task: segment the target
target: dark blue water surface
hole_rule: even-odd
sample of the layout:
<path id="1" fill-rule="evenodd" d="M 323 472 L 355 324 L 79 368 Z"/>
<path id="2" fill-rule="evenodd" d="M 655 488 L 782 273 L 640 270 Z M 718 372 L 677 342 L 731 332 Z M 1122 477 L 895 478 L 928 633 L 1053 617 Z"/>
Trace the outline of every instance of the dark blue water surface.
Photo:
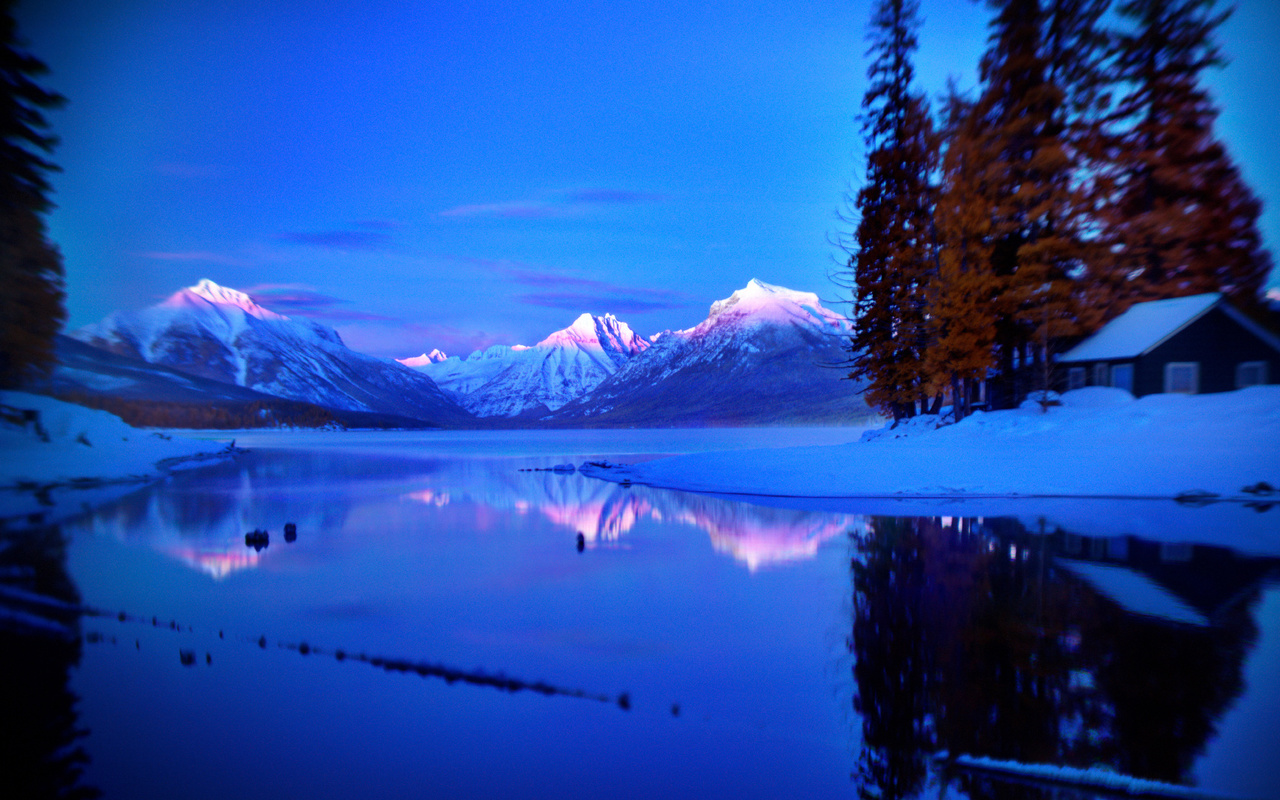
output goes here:
<path id="1" fill-rule="evenodd" d="M 237 461 L 179 475 L 57 527 L 6 531 L 0 574 L 12 618 L 3 633 L 10 708 L 11 773 L 35 786 L 62 781 L 122 798 L 400 797 L 913 797 L 1071 797 L 1090 794 L 945 767 L 938 752 L 983 755 L 1025 763 L 1099 767 L 1230 796 L 1280 797 L 1280 770 L 1272 754 L 1280 701 L 1280 560 L 1263 548 L 1241 548 L 1232 518 L 1254 527 L 1278 510 L 1129 509 L 1134 518 L 1177 517 L 1180 534 L 1162 538 L 1148 525 L 1090 524 L 1082 500 L 1065 516 L 1029 505 L 1010 516 L 948 515 L 910 504 L 860 508 L 856 500 L 818 510 L 606 483 L 571 474 L 529 470 L 599 455 L 617 460 L 726 444 L 712 433 L 700 443 L 632 433 L 530 440 L 514 434 L 445 435 L 431 447 L 368 436 L 361 440 L 263 438 Z M 99 615 L 34 606 L 14 589 L 81 603 Z M 245 546 L 245 533 L 267 531 L 266 547 Z M 285 523 L 296 524 L 296 541 L 285 542 Z M 51 623 L 43 632 L 23 612 Z"/>

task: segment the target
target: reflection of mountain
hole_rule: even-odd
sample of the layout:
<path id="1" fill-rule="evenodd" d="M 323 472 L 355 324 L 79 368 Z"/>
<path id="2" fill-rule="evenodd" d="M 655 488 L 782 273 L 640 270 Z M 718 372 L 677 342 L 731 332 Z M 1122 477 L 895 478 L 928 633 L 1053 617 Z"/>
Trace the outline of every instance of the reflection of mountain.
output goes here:
<path id="1" fill-rule="evenodd" d="M 1033 535 L 1013 520 L 963 520 L 874 518 L 853 565 L 856 705 L 864 724 L 858 774 L 869 792 L 899 798 L 919 792 L 927 778 L 927 754 L 941 750 L 1024 762 L 1083 767 L 1105 765 L 1123 774 L 1175 783 L 1189 782 L 1192 763 L 1214 734 L 1217 719 L 1242 691 L 1242 659 L 1257 635 L 1252 613 L 1263 579 L 1277 569 L 1277 560 L 1241 557 L 1223 548 L 1152 543 L 1132 538 L 1091 540 L 1069 534 Z M 969 797 L 999 796 L 1009 790 L 992 778 L 966 773 L 959 778 L 961 791 Z"/>
<path id="2" fill-rule="evenodd" d="M 257 566 L 283 544 L 282 532 L 285 522 L 294 522 L 302 532 L 320 532 L 341 528 L 348 509 L 347 503 L 335 503 L 326 493 L 290 493 L 287 504 L 281 497 L 281 487 L 311 479 L 322 484 L 350 470 L 320 455 L 290 454 L 287 462 L 250 453 L 233 462 L 201 469 L 198 482 L 172 484 L 163 491 L 142 490 L 100 509 L 78 524 L 94 534 L 143 543 L 217 579 Z M 270 532 L 272 545 L 260 552 L 245 546 L 245 533 L 260 528 Z"/>
<path id="3" fill-rule="evenodd" d="M 286 522 L 293 522 L 304 539 L 343 528 L 358 507 L 396 497 L 408 503 L 439 509 L 474 506 L 473 530 L 487 531 L 502 514 L 520 515 L 537 514 L 571 534 L 580 533 L 592 547 L 615 542 L 646 520 L 687 525 L 707 533 L 716 551 L 728 554 L 752 570 L 814 557 L 822 543 L 866 524 L 852 515 L 761 507 L 742 502 L 645 487 L 626 487 L 573 474 L 523 470 L 507 459 L 466 459 L 426 460 L 315 451 L 291 451 L 286 453 L 250 452 L 233 462 L 203 469 L 189 481 L 178 476 L 161 490 L 144 489 L 97 510 L 75 525 L 91 533 L 145 544 L 216 578 L 261 565 L 285 547 L 280 534 Z M 245 533 L 260 528 L 269 531 L 271 544 L 260 553 L 245 546 Z"/>
<path id="4" fill-rule="evenodd" d="M 437 505 L 465 499 L 494 508 L 524 513 L 534 509 L 554 523 L 582 536 L 587 543 L 615 542 L 644 519 L 688 525 L 707 532 L 716 551 L 728 554 L 754 571 L 759 568 L 813 557 L 822 543 L 862 525 L 860 518 L 849 515 L 762 507 L 742 502 L 640 486 L 630 487 L 585 478 L 581 475 L 544 472 L 519 472 L 503 462 L 470 462 L 456 466 L 467 478 L 446 488 L 436 487 L 406 493 L 406 498 Z M 435 477 L 447 482 L 458 476 L 453 465 Z"/>

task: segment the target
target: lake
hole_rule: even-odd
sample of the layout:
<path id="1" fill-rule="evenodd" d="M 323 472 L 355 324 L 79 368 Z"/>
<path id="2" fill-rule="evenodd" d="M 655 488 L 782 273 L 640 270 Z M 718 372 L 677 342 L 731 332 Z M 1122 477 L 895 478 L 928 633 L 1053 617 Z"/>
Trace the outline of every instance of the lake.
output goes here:
<path id="1" fill-rule="evenodd" d="M 235 434 L 249 451 L 232 462 L 181 473 L 56 526 L 6 532 L 0 555 L 5 676 L 7 785 L 95 789 L 112 798 L 399 797 L 846 797 L 850 796 L 1091 797 L 1089 792 L 947 762 L 938 752 L 1113 771 L 1229 796 L 1280 797 L 1280 772 L 1271 753 L 1280 712 L 1280 554 L 1222 545 L 1239 537 L 1222 526 L 1280 524 L 1280 510 L 1022 501 L 996 515 L 926 504 L 846 501 L 798 510 L 780 500 L 716 497 L 603 482 L 550 468 L 600 458 L 624 462 L 676 452 L 856 440 L 855 430 L 777 430 Z M 33 593 L 90 608 L 88 614 L 32 598 Z"/>

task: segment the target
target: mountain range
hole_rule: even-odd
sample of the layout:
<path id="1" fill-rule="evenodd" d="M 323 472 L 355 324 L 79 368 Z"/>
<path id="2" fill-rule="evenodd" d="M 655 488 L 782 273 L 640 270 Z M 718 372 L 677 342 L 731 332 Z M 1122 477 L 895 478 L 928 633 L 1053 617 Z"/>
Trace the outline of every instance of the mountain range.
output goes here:
<path id="1" fill-rule="evenodd" d="M 182 289 L 158 305 L 131 312 L 115 312 L 99 322 L 70 333 L 73 338 L 108 352 L 222 383 L 244 387 L 261 393 L 343 410 L 378 413 L 453 425 L 468 422 L 472 416 L 447 396 L 430 379 L 402 365 L 356 352 L 346 347 L 337 331 L 313 321 L 292 319 L 263 308 L 245 294 L 204 279 L 195 286 Z"/>
<path id="2" fill-rule="evenodd" d="M 459 359 L 435 350 L 395 362 L 351 351 L 333 328 L 269 311 L 244 293 L 204 280 L 145 310 L 116 313 L 76 331 L 60 347 L 66 362 L 55 373 L 54 388 L 62 395 L 137 398 L 153 391 L 189 402 L 201 395 L 260 406 L 273 398 L 347 412 L 346 425 L 361 415 L 383 415 L 380 424 L 396 426 L 396 420 L 452 427 L 530 426 L 567 427 L 744 425 L 759 424 L 850 424 L 873 414 L 836 366 L 847 359 L 848 320 L 822 306 L 817 296 L 753 280 L 728 298 L 713 303 L 706 319 L 692 328 L 643 337 L 614 316 L 584 314 L 534 345 L 496 345 Z M 298 406 L 281 410 L 296 415 Z"/>
<path id="3" fill-rule="evenodd" d="M 870 418 L 873 414 L 854 386 L 843 380 L 849 324 L 845 318 L 823 307 L 816 294 L 791 290 L 752 279 L 744 288 L 711 305 L 707 319 L 691 329 L 660 334 L 646 352 L 628 362 L 589 393 L 560 408 L 549 420 L 604 426 L 827 424 Z"/>
<path id="4" fill-rule="evenodd" d="M 583 313 L 568 327 L 553 333 L 532 347 L 496 345 L 473 353 L 465 359 L 442 358 L 438 349 L 429 354 L 400 361 L 429 376 L 461 405 L 477 417 L 512 417 L 537 411 L 541 416 L 587 394 L 631 359 L 648 348 L 650 343 L 612 315 L 596 316 Z"/>

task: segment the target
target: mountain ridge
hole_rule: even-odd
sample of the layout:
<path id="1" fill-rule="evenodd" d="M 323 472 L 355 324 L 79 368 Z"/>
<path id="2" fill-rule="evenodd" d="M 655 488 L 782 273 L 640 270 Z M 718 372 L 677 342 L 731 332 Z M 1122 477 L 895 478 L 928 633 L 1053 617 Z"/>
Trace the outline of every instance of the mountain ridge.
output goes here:
<path id="1" fill-rule="evenodd" d="M 181 289 L 160 303 L 137 311 L 116 311 L 97 323 L 73 331 L 70 335 L 81 342 L 122 356 L 172 368 L 191 375 L 243 387 L 271 395 L 343 410 L 388 414 L 442 424 L 461 424 L 471 417 L 426 376 L 400 364 L 349 350 L 336 330 L 310 320 L 295 320 L 260 306 L 246 294 L 204 279 L 194 286 Z"/>

